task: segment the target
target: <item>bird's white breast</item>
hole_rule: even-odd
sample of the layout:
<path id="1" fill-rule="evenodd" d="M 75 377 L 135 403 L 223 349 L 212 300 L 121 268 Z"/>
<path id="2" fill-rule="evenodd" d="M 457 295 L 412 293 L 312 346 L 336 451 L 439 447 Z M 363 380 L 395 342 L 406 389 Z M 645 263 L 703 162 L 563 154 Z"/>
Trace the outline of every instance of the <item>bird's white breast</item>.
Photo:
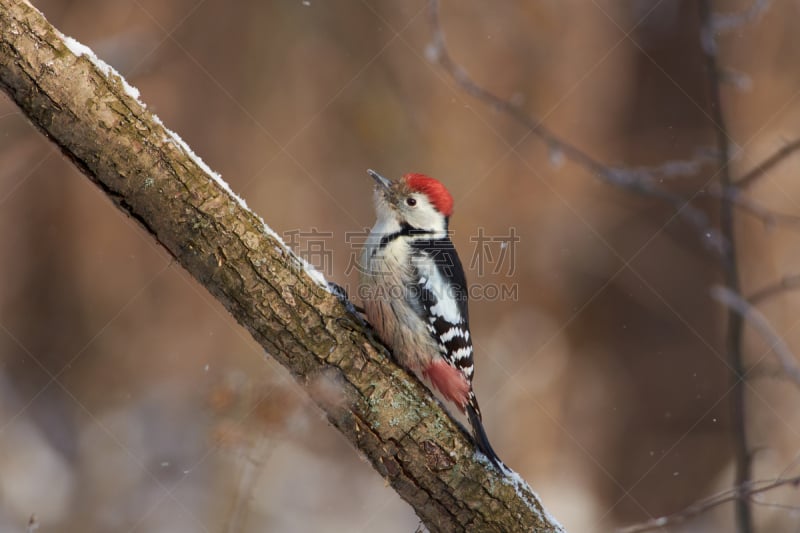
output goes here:
<path id="1" fill-rule="evenodd" d="M 407 239 L 403 237 L 392 240 L 381 248 L 380 243 L 382 238 L 400 230 L 399 224 L 391 220 L 387 221 L 379 219 L 371 232 L 363 251 L 360 294 L 369 321 L 386 344 L 392 347 L 395 356 L 400 364 L 414 371 L 425 370 L 434 358 L 439 356 L 438 346 L 429 333 L 425 323 L 416 312 L 417 303 L 409 292 L 413 279 L 413 270 L 410 260 L 410 246 Z"/>

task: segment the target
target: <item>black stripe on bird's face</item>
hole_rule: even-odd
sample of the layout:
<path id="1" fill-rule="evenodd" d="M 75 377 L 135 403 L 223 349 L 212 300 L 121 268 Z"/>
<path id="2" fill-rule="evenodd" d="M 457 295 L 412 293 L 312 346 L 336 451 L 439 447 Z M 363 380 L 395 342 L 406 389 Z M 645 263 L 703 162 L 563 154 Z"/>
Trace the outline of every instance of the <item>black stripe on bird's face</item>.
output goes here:
<path id="1" fill-rule="evenodd" d="M 433 231 L 413 227 L 406 222 L 401 222 L 401 229 L 395 232 L 383 236 L 380 240 L 378 248 L 381 249 L 385 248 L 389 243 L 400 237 L 407 236 L 430 235 L 434 233 Z"/>

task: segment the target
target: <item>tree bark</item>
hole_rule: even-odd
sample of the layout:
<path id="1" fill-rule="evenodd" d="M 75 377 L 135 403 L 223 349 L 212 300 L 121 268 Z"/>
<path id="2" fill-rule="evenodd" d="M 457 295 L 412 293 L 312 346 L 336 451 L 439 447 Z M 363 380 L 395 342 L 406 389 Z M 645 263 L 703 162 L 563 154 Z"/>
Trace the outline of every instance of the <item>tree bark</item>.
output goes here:
<path id="1" fill-rule="evenodd" d="M 0 85 L 37 128 L 56 144 L 121 210 L 141 223 L 199 282 L 205 286 L 275 359 L 291 371 L 335 426 L 412 507 L 431 531 L 519 531 L 558 532 L 563 529 L 545 512 L 537 496 L 518 476 L 499 472 L 477 458 L 473 443 L 417 380 L 393 363 L 336 296 L 316 276 L 310 276 L 299 259 L 189 151 L 187 146 L 144 107 L 120 76 L 51 26 L 39 11 L 23 0 L 0 0 Z M 335 385 L 338 397 L 316 393 L 318 379 Z"/>

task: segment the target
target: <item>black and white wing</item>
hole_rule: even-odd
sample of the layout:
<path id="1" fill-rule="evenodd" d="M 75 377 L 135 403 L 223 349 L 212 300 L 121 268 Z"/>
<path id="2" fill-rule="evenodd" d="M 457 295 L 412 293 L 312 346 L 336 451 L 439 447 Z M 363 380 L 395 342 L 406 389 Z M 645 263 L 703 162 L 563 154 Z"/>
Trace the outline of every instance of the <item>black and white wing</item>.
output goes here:
<path id="1" fill-rule="evenodd" d="M 442 357 L 451 365 L 463 372 L 470 382 L 474 374 L 472 342 L 470 336 L 468 318 L 468 292 L 466 278 L 462 265 L 450 238 L 446 236 L 438 239 L 417 239 L 412 242 L 412 267 L 415 271 L 416 287 L 411 288 L 421 317 L 427 321 L 428 330 L 437 342 Z"/>
<path id="2" fill-rule="evenodd" d="M 461 262 L 449 237 L 413 241 L 412 267 L 414 271 L 415 289 L 410 291 L 416 301 L 412 302 L 422 318 L 427 321 L 428 330 L 437 343 L 442 357 L 450 365 L 463 373 L 470 385 L 465 404 L 459 406 L 467 413 L 477 446 L 498 469 L 502 469 L 502 462 L 492 448 L 482 422 L 481 411 L 471 385 L 474 372 L 473 349 L 468 320 L 468 292 L 466 278 Z"/>

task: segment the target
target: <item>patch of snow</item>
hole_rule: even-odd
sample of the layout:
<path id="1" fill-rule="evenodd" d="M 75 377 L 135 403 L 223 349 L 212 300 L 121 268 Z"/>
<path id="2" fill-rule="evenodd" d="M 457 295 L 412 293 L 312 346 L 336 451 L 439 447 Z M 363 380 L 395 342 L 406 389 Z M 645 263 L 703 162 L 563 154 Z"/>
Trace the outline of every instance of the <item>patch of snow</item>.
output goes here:
<path id="1" fill-rule="evenodd" d="M 543 518 L 547 522 L 555 526 L 554 533 L 566 533 L 566 529 L 551 515 L 546 510 L 539 497 L 519 474 L 509 468 L 504 464 L 504 475 L 502 482 L 513 487 L 518 497 L 527 504 L 530 510 L 536 515 Z"/>
<path id="2" fill-rule="evenodd" d="M 126 94 L 137 101 L 144 107 L 146 107 L 140 100 L 140 93 L 138 89 L 130 85 L 114 68 L 97 57 L 90 48 L 71 37 L 60 34 L 61 38 L 72 53 L 77 56 L 83 56 L 90 60 L 106 77 L 110 77 L 115 76 L 119 79 Z"/>
<path id="3" fill-rule="evenodd" d="M 513 487 L 519 499 L 527 505 L 531 512 L 542 520 L 552 524 L 555 528 L 552 533 L 566 533 L 566 529 L 546 510 L 540 498 L 520 475 L 501 462 L 502 472 L 503 476 L 500 480 L 505 484 Z M 479 462 L 487 466 L 492 466 L 491 461 L 482 453 L 477 448 L 474 452 L 474 458 Z"/>
<path id="4" fill-rule="evenodd" d="M 249 210 L 245 200 L 233 192 L 229 184 L 222 178 L 220 174 L 212 170 L 189 146 L 177 133 L 166 127 L 157 115 L 152 114 L 153 119 L 157 124 L 163 128 L 166 134 L 164 141 L 174 145 L 187 154 L 192 161 L 196 164 L 222 188 L 226 192 L 237 201 L 242 208 Z"/>
<path id="5" fill-rule="evenodd" d="M 324 274 L 312 265 L 302 258 L 298 257 L 303 267 L 306 274 L 319 285 L 326 290 L 330 292 L 329 286 Z"/>
<path id="6" fill-rule="evenodd" d="M 93 52 L 90 48 L 71 37 L 61 34 L 62 39 L 73 54 L 80 57 L 85 55 L 90 58 L 95 56 Z"/>

